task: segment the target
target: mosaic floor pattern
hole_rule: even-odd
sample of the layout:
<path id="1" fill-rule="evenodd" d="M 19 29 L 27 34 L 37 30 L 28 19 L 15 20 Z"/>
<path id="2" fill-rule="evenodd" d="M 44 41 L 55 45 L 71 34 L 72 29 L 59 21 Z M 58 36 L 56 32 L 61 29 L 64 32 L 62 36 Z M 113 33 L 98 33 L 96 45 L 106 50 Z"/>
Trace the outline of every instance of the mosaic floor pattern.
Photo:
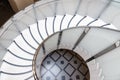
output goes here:
<path id="1" fill-rule="evenodd" d="M 83 59 L 78 55 L 72 51 L 68 50 L 60 49 L 61 50 L 56 50 L 52 52 L 48 55 L 46 57 L 43 61 L 41 69 L 41 76 L 42 80 L 89 80 L 89 70 Z"/>

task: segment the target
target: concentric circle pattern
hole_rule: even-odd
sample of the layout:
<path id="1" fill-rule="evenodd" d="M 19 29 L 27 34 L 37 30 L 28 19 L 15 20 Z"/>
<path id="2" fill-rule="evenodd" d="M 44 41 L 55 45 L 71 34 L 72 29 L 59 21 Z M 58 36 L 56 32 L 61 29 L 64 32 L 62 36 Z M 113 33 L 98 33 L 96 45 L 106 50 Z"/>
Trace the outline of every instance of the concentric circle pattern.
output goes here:
<path id="1" fill-rule="evenodd" d="M 120 7 L 119 0 L 41 0 L 29 6 L 12 17 L 0 28 L 0 66 L 1 64 L 0 73 L 0 79 L 3 80 L 32 80 L 36 79 L 41 80 L 41 76 L 39 70 L 41 68 L 40 64 L 45 57 L 49 53 L 57 49 L 64 49 L 71 50 L 74 52 L 78 53 L 79 57 L 80 55 L 86 63 L 88 67 L 90 75 L 90 80 L 120 80 L 120 69 L 119 71 L 120 63 L 120 31 L 117 31 L 120 29 L 120 14 Z M 74 72 L 74 68 L 72 69 L 73 71 L 72 71 L 67 74 L 67 67 L 69 67 L 73 66 L 72 64 L 67 66 L 64 69 L 66 73 L 70 78 L 69 73 Z M 76 75 L 71 79 L 75 80 L 76 79 L 81 80 L 82 77 Z M 66 80 L 64 79 L 68 80 L 69 79 L 63 76 L 62 76 L 58 79 Z M 46 76 L 45 80 L 49 80 L 51 78 Z M 34 75 L 39 74 L 38 78 Z M 58 65 L 54 67 L 58 68 Z M 58 72 L 59 73 L 61 69 L 61 67 Z M 57 54 L 61 55 L 61 53 Z M 40 52 L 37 51 L 40 50 Z M 77 71 L 80 72 L 80 70 Z"/>

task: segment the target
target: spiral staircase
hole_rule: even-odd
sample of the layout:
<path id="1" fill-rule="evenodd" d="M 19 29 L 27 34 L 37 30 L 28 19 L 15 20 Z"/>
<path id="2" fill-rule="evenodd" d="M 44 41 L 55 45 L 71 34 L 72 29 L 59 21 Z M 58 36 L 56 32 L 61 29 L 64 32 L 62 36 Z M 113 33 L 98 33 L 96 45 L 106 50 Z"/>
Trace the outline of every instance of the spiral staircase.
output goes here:
<path id="1" fill-rule="evenodd" d="M 0 60 L 1 58 L 0 65 L 1 65 L 0 72 L 0 79 L 3 80 L 120 80 L 120 68 L 119 70 L 120 64 L 120 30 L 119 32 L 120 26 L 120 0 L 41 0 L 29 6 L 12 17 L 0 28 Z M 76 59 L 79 66 L 76 68 L 75 64 L 77 64 Z M 51 61 L 53 65 L 48 65 Z M 77 57 L 74 61 L 73 57 Z M 63 64 L 64 68 L 60 66 Z M 61 64 L 58 64 L 60 60 Z M 46 76 L 42 76 L 43 73 Z M 70 58 L 71 54 L 73 56 Z M 49 66 L 53 66 L 49 68 Z M 65 64 L 63 63 L 68 62 Z M 69 52 L 67 53 L 64 52 Z"/>

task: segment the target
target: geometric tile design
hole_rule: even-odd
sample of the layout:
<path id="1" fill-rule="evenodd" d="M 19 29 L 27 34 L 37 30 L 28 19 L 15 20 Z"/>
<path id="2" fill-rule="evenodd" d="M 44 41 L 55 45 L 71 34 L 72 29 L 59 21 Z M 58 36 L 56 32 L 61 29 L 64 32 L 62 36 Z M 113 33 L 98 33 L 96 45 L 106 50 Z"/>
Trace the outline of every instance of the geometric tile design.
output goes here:
<path id="1" fill-rule="evenodd" d="M 55 78 L 53 74 L 52 75 L 50 71 L 47 71 L 46 74 L 45 73 L 42 77 L 42 80 L 55 80 Z"/>
<path id="2" fill-rule="evenodd" d="M 83 64 L 81 64 L 78 69 L 83 75 L 86 75 L 88 71 L 87 67 Z"/>
<path id="3" fill-rule="evenodd" d="M 68 52 L 67 51 L 64 55 L 64 59 L 65 58 L 69 61 L 72 59 L 73 55 Z"/>
<path id="4" fill-rule="evenodd" d="M 56 76 L 61 72 L 61 68 L 56 65 L 55 65 L 50 69 L 51 73 L 52 73 Z"/>
<path id="5" fill-rule="evenodd" d="M 60 66 L 61 69 L 63 69 L 67 66 L 68 62 L 62 55 L 56 62 L 57 65 Z"/>
<path id="6" fill-rule="evenodd" d="M 68 74 L 63 70 L 62 70 L 56 78 L 58 80 L 69 80 L 70 78 Z"/>
<path id="7" fill-rule="evenodd" d="M 60 50 L 56 50 L 47 55 L 46 57 L 43 61 L 41 65 L 41 70 L 40 68 L 41 76 L 42 80 L 90 80 L 90 77 L 89 70 L 86 64 L 85 65 L 85 61 L 78 55 L 76 55 L 76 53 L 72 51 L 64 49 L 58 49 Z"/>
<path id="8" fill-rule="evenodd" d="M 66 69 L 64 69 L 67 74 L 71 76 L 75 71 L 75 68 L 70 64 L 69 64 L 64 68 Z"/>
<path id="9" fill-rule="evenodd" d="M 60 54 L 56 52 L 55 52 L 51 54 L 51 58 L 55 61 L 56 61 L 60 58 Z"/>
<path id="10" fill-rule="evenodd" d="M 48 70 L 52 68 L 51 67 L 55 64 L 53 59 L 47 56 L 47 59 L 44 60 L 42 64 L 42 66 Z"/>

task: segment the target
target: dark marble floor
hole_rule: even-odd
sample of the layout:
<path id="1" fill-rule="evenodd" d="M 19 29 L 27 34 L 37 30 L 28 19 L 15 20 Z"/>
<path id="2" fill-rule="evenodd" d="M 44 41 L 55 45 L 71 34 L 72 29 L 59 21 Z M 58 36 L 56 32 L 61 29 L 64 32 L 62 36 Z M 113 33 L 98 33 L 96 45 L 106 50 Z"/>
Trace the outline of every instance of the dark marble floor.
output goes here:
<path id="1" fill-rule="evenodd" d="M 0 0 L 0 28 L 13 14 L 14 16 L 14 12 L 11 8 L 7 0 Z"/>

